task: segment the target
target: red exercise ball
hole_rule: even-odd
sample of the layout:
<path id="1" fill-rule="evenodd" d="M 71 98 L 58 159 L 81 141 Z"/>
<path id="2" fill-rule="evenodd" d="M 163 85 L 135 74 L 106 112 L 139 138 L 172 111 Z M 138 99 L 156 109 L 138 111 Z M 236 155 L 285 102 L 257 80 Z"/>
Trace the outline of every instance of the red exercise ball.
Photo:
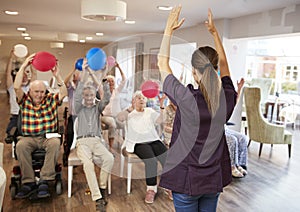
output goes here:
<path id="1" fill-rule="evenodd" d="M 32 64 L 36 70 L 43 72 L 46 72 L 50 70 L 54 67 L 55 67 L 56 63 L 56 57 L 48 52 L 37 52 L 33 59 Z"/>
<path id="2" fill-rule="evenodd" d="M 142 94 L 146 97 L 149 98 L 153 98 L 157 96 L 159 93 L 159 84 L 157 82 L 150 80 L 146 81 L 141 85 Z"/>

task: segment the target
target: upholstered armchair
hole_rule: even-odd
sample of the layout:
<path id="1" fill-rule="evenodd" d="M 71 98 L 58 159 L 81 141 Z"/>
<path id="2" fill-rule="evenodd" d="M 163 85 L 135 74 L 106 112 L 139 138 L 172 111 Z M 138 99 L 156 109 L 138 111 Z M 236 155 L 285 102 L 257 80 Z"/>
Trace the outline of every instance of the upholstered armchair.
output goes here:
<path id="1" fill-rule="evenodd" d="M 276 125 L 268 122 L 263 116 L 260 108 L 261 94 L 259 87 L 244 87 L 244 97 L 247 117 L 248 129 L 249 134 L 248 135 L 250 139 L 248 146 L 249 146 L 251 141 L 255 141 L 260 143 L 259 156 L 261 155 L 263 144 L 288 144 L 288 153 L 290 158 L 291 154 L 292 134 L 285 130 L 285 127 L 282 125 Z"/>
<path id="2" fill-rule="evenodd" d="M 265 111 L 265 104 L 268 99 L 268 97 L 271 91 L 271 89 L 274 83 L 273 79 L 267 78 L 254 78 L 250 81 L 246 83 L 251 87 L 259 87 L 260 89 L 261 95 L 261 99 L 260 103 L 261 105 L 261 109 L 264 113 Z"/>

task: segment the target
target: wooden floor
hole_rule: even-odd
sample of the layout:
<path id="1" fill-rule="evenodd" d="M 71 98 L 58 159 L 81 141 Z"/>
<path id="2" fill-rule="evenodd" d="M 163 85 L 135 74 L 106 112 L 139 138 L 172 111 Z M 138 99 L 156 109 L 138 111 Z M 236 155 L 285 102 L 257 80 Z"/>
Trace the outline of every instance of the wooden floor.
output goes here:
<path id="1" fill-rule="evenodd" d="M 272 149 L 269 145 L 265 145 L 260 158 L 258 156 L 258 143 L 252 142 L 249 148 L 249 162 L 248 169 L 249 173 L 245 178 L 239 179 L 234 179 L 232 183 L 224 189 L 224 192 L 220 195 L 220 199 L 217 212 L 238 211 L 258 211 L 275 212 L 279 211 L 292 212 L 300 211 L 300 194 L 299 190 L 300 186 L 299 182 L 300 168 L 300 146 L 299 142 L 300 134 L 300 130 L 292 131 L 293 133 L 292 158 L 288 159 L 288 149 L 286 145 L 274 145 Z M 11 157 L 11 145 L 5 144 L 4 155 L 4 167 L 7 177 L 7 181 L 3 207 L 3 212 L 28 211 L 32 212 L 41 211 L 45 212 L 52 211 L 67 211 L 82 212 L 95 211 L 95 204 L 91 199 L 90 195 L 85 195 L 85 191 L 87 187 L 86 180 L 81 166 L 74 169 L 73 185 L 71 198 L 67 198 L 67 168 L 63 167 L 63 192 L 59 197 L 51 186 L 51 191 L 52 197 L 48 199 L 35 201 L 25 200 L 11 200 L 9 190 L 10 178 L 13 165 L 18 163 Z M 139 164 L 134 165 L 133 170 L 133 177 L 131 194 L 126 194 L 126 178 L 119 178 L 120 157 L 116 153 L 112 179 L 112 193 L 109 197 L 109 202 L 107 208 L 107 212 L 123 212 L 127 211 L 142 212 L 154 211 L 159 212 L 170 211 L 174 211 L 173 202 L 168 199 L 160 188 L 154 203 L 149 205 L 144 203 L 145 189 L 145 185 L 143 165 Z M 0 139 L 4 142 L 5 134 L 5 129 L 9 118 L 8 101 L 5 94 L 0 94 L 0 116 L 2 120 L 0 124 Z"/>

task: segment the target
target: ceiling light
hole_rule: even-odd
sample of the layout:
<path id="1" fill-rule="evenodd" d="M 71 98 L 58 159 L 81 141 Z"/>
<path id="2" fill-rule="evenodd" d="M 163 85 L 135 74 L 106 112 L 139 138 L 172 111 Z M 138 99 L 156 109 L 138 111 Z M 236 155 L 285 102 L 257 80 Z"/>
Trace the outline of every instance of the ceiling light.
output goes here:
<path id="1" fill-rule="evenodd" d="M 126 20 L 125 23 L 128 24 L 135 24 L 135 21 L 131 20 Z"/>
<path id="2" fill-rule="evenodd" d="M 24 27 L 18 27 L 17 30 L 20 31 L 26 31 L 26 28 Z"/>
<path id="3" fill-rule="evenodd" d="M 157 6 L 158 9 L 164 11 L 168 11 L 172 10 L 173 7 L 169 6 Z"/>
<path id="4" fill-rule="evenodd" d="M 28 37 L 30 35 L 27 33 L 23 32 L 21 35 L 24 37 Z"/>
<path id="5" fill-rule="evenodd" d="M 31 40 L 31 37 L 24 37 L 25 40 Z"/>
<path id="6" fill-rule="evenodd" d="M 72 41 L 77 42 L 78 40 L 78 34 L 74 33 L 58 33 L 57 35 L 57 39 L 60 41 Z"/>
<path id="7" fill-rule="evenodd" d="M 101 32 L 95 34 L 98 36 L 103 36 L 105 34 L 103 33 L 99 33 Z"/>
<path id="8" fill-rule="evenodd" d="M 82 39 L 78 41 L 81 43 L 85 43 L 85 41 L 86 40 Z"/>
<path id="9" fill-rule="evenodd" d="M 6 9 L 5 14 L 10 15 L 17 15 L 20 14 L 16 11 L 11 11 L 7 10 Z"/>
<path id="10" fill-rule="evenodd" d="M 96 21 L 118 21 L 125 20 L 126 18 L 126 2 L 117 0 L 81 0 L 81 17 L 84 19 Z"/>
<path id="11" fill-rule="evenodd" d="M 64 48 L 64 43 L 62 42 L 51 42 L 50 44 L 50 48 L 56 49 L 60 49 Z"/>
<path id="12" fill-rule="evenodd" d="M 93 40 L 93 37 L 86 37 L 86 40 Z"/>

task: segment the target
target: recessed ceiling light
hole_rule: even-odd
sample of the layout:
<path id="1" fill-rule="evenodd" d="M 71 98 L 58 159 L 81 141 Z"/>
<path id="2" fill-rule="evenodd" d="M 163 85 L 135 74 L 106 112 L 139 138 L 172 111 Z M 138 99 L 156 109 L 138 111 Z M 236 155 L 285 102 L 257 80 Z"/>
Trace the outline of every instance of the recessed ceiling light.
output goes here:
<path id="1" fill-rule="evenodd" d="M 169 6 L 157 6 L 158 9 L 164 11 L 168 11 L 172 10 L 173 7 Z"/>
<path id="2" fill-rule="evenodd" d="M 99 32 L 95 34 L 98 36 L 103 36 L 105 34 L 103 33 Z"/>
<path id="3" fill-rule="evenodd" d="M 27 33 L 23 32 L 21 35 L 24 37 L 28 37 L 30 35 Z"/>
<path id="4" fill-rule="evenodd" d="M 17 30 L 20 31 L 26 31 L 26 28 L 24 27 L 18 27 Z"/>
<path id="5" fill-rule="evenodd" d="M 125 23 L 128 24 L 135 24 L 135 21 L 131 20 L 126 20 Z"/>
<path id="6" fill-rule="evenodd" d="M 24 37 L 25 40 L 31 40 L 31 37 Z"/>
<path id="7" fill-rule="evenodd" d="M 93 40 L 93 37 L 86 37 L 86 40 Z"/>
<path id="8" fill-rule="evenodd" d="M 5 14 L 10 15 L 17 15 L 20 14 L 16 11 L 11 11 L 7 10 L 6 9 Z"/>
<path id="9" fill-rule="evenodd" d="M 78 41 L 81 43 L 85 43 L 85 41 L 86 40 L 82 39 Z"/>

